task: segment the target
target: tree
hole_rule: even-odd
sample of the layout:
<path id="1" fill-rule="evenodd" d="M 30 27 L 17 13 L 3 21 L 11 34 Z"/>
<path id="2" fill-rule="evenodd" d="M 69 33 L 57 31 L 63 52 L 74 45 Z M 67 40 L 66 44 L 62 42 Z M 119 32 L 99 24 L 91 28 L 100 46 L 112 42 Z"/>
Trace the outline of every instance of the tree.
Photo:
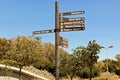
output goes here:
<path id="1" fill-rule="evenodd" d="M 73 54 L 72 55 L 70 59 L 69 57 L 69 59 L 66 66 L 67 66 L 66 70 L 69 69 L 68 74 L 70 75 L 71 79 L 72 80 L 73 77 L 77 74 L 77 75 L 80 74 L 81 76 L 82 72 L 80 71 L 84 71 L 83 72 L 87 70 L 85 69 L 89 69 L 88 73 L 86 72 L 87 75 L 89 73 L 90 80 L 91 80 L 92 76 L 92 72 L 94 72 L 93 76 L 94 75 L 99 74 L 95 72 L 97 71 L 93 71 L 96 70 L 94 64 L 97 63 L 98 57 L 99 59 L 98 53 L 99 53 L 101 48 L 103 48 L 101 46 L 97 44 L 95 40 L 91 41 L 89 41 L 88 46 L 86 47 L 81 46 L 76 48 L 77 49 L 73 50 Z"/>
<path id="2" fill-rule="evenodd" d="M 69 59 L 68 57 L 67 60 L 62 62 L 66 63 L 61 65 L 62 67 L 61 68 L 63 72 L 64 70 L 64 75 L 66 75 L 66 77 L 70 77 L 70 80 L 72 80 L 75 75 L 77 70 L 78 70 L 78 66 L 76 65 L 78 65 L 76 60 L 74 56 L 73 55 L 69 55 Z M 64 67 L 63 68 L 63 66 L 64 66 Z"/>
<path id="3" fill-rule="evenodd" d="M 89 67 L 90 73 L 90 80 L 92 79 L 92 70 L 95 63 L 97 63 L 98 57 L 99 59 L 98 53 L 99 53 L 101 48 L 103 47 L 99 45 L 98 45 L 94 39 L 93 41 L 89 41 L 87 48 L 87 54 L 86 58 L 87 66 Z"/>
<path id="4" fill-rule="evenodd" d="M 81 46 L 82 47 L 76 47 L 78 48 L 74 49 L 72 54 L 71 55 L 67 55 L 69 56 L 65 59 L 67 60 L 63 59 L 66 61 L 61 61 L 65 63 L 63 64 L 64 66 L 64 70 L 66 73 L 66 75 L 70 76 L 70 79 L 72 80 L 74 76 L 76 76 L 78 74 L 78 70 L 79 71 L 83 68 L 84 64 L 84 61 L 83 60 L 85 55 L 83 54 L 86 52 L 86 48 Z"/>
<path id="5" fill-rule="evenodd" d="M 30 37 L 24 36 L 19 36 L 16 38 L 11 39 L 12 43 L 11 41 L 12 47 L 12 49 L 10 51 L 10 58 L 15 61 L 16 61 L 18 66 L 19 66 L 20 69 L 19 74 L 19 80 L 21 76 L 21 70 L 23 67 L 24 66 L 28 66 L 32 63 L 36 61 L 35 60 L 39 59 L 42 54 L 41 51 L 42 53 L 42 48 L 41 43 L 37 40 L 39 39 L 31 39 Z"/>

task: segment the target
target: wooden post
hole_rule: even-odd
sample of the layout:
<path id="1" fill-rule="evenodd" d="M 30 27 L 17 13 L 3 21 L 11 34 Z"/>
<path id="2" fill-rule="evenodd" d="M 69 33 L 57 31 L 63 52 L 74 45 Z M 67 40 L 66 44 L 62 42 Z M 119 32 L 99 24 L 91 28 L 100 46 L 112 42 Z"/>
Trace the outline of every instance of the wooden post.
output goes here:
<path id="1" fill-rule="evenodd" d="M 59 80 L 59 63 L 60 65 L 59 56 L 59 29 L 60 31 L 59 26 L 59 4 L 56 0 L 55 5 L 55 68 L 56 74 L 55 72 L 56 77 L 55 75 L 55 80 Z"/>

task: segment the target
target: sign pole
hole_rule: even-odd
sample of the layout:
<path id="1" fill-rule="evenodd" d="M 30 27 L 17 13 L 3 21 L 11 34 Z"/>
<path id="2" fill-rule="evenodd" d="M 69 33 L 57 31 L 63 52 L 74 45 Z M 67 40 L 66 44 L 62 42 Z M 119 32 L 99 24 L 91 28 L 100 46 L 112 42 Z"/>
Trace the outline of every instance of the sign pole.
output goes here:
<path id="1" fill-rule="evenodd" d="M 59 58 L 59 37 L 60 39 L 59 34 L 59 4 L 56 0 L 55 5 L 55 73 L 56 77 L 55 75 L 55 80 L 59 80 L 59 67 L 60 63 Z"/>

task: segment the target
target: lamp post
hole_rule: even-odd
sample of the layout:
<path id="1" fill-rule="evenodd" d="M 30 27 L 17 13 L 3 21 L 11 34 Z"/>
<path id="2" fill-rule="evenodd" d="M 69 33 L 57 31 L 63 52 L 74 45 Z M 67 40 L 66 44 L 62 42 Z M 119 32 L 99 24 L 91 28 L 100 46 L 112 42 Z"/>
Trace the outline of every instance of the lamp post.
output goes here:
<path id="1" fill-rule="evenodd" d="M 108 46 L 110 47 L 102 47 L 106 49 L 106 55 L 107 61 L 106 63 L 107 75 L 109 71 L 108 68 L 108 49 L 113 48 L 113 46 Z M 108 77 L 107 80 L 109 80 Z"/>

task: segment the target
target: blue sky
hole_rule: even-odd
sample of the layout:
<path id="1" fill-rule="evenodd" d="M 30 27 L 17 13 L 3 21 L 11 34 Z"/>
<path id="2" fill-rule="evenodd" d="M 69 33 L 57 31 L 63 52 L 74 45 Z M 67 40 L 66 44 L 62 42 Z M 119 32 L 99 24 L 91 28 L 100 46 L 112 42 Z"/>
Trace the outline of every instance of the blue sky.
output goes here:
<path id="1" fill-rule="evenodd" d="M 68 39 L 69 43 L 69 47 L 66 49 L 64 49 L 70 53 L 72 53 L 71 49 L 74 49 L 79 46 L 87 46 L 88 42 L 92 40 L 96 40 L 98 44 L 99 44 L 105 47 L 114 46 L 113 48 L 109 49 L 108 50 L 109 58 L 114 59 L 115 55 L 120 53 L 120 40 L 119 36 L 120 32 L 120 0 L 59 0 L 60 6 L 60 12 L 69 12 L 74 11 L 85 10 L 85 14 L 80 15 L 68 16 L 69 17 L 85 17 L 85 31 L 66 32 L 62 32 L 59 34 L 63 37 Z M 30 36 L 32 33 L 32 31 L 44 30 L 53 29 L 55 28 L 55 0 L 0 0 L 0 37 L 11 38 L 16 37 L 19 35 L 23 35 Z M 41 36 L 43 42 L 50 42 L 54 43 L 54 33 L 50 33 L 52 34 L 45 34 L 35 35 L 37 36 Z M 99 55 L 101 60 L 102 59 L 106 59 L 106 51 L 105 49 L 101 49 L 101 53 Z"/>

